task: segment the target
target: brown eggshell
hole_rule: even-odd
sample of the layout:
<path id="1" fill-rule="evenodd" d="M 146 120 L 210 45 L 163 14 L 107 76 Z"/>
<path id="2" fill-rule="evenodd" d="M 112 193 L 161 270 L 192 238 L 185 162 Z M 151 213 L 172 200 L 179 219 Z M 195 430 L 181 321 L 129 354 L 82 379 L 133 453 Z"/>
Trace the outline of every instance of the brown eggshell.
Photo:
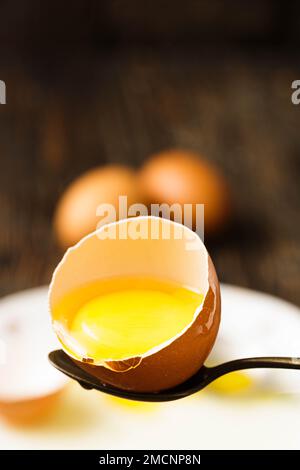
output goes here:
<path id="1" fill-rule="evenodd" d="M 214 343 L 218 330 L 220 319 L 220 295 L 219 284 L 214 267 L 204 245 L 198 235 L 185 226 L 166 219 L 151 216 L 123 220 L 105 227 L 81 240 L 76 246 L 68 250 L 54 273 L 49 291 L 49 303 L 52 314 L 53 325 L 65 351 L 81 367 L 102 381 L 121 388 L 129 390 L 154 392 L 180 384 L 194 374 L 204 363 Z M 95 280 L 127 275 L 134 276 L 139 275 L 169 280 L 203 293 L 203 299 L 195 311 L 193 321 L 174 337 L 162 344 L 155 346 L 140 357 L 130 357 L 117 361 L 106 359 L 97 364 L 93 364 L 93 359 L 86 356 L 80 344 L 76 346 L 74 340 L 62 322 L 55 315 L 55 306 L 64 295 L 81 286 Z M 138 238 L 134 236 L 137 227 L 147 236 Z M 150 231 L 154 227 L 160 230 Z M 114 234 L 111 239 L 108 234 Z"/>
<path id="2" fill-rule="evenodd" d="M 120 218 L 118 211 L 119 203 L 118 196 L 127 196 L 127 200 L 128 208 L 131 204 L 143 202 L 143 198 L 136 183 L 135 171 L 128 167 L 119 165 L 108 165 L 101 167 L 92 169 L 82 175 L 69 185 L 58 202 L 54 218 L 54 229 L 58 240 L 61 246 L 65 248 L 78 242 L 82 237 L 95 230 L 101 219 L 96 213 L 97 207 L 101 204 L 111 204 L 115 207 L 116 213 L 116 219 Z M 107 217 L 106 223 L 114 221 Z"/>
<path id="3" fill-rule="evenodd" d="M 29 425 L 34 424 L 46 418 L 55 408 L 62 392 L 61 390 L 58 391 L 47 396 L 33 398 L 15 401 L 0 401 L 0 413 L 6 420 L 15 425 Z"/>
<path id="4" fill-rule="evenodd" d="M 230 213 L 230 204 L 228 187 L 224 178 L 215 166 L 205 160 L 200 156 L 195 153 L 186 150 L 174 149 L 161 152 L 150 157 L 141 168 L 138 174 L 138 181 L 144 192 L 149 204 L 160 204 L 165 203 L 169 205 L 178 203 L 183 207 L 184 204 L 204 204 L 205 233 L 208 234 L 216 233 L 224 224 L 228 218 Z M 196 223 L 196 212 L 194 207 L 193 214 L 193 226 L 195 229 Z"/>
<path id="5" fill-rule="evenodd" d="M 85 364 L 79 361 L 75 361 L 78 366 L 92 375 L 104 382 L 122 389 L 140 392 L 154 392 L 173 387 L 183 382 L 195 374 L 204 363 L 212 348 L 216 338 L 219 326 L 221 306 L 219 282 L 213 265 L 210 259 L 209 266 L 209 289 L 201 312 L 194 323 L 187 331 L 168 346 L 154 354 L 139 360 L 139 365 L 124 372 L 113 371 L 101 366 L 94 366 L 89 364 Z"/>
<path id="6" fill-rule="evenodd" d="M 51 366 L 47 358 L 49 351 L 57 348 L 58 344 L 57 339 L 51 330 L 49 321 L 47 305 L 47 290 L 43 287 L 13 294 L 1 299 L 0 308 L 0 419 L 5 418 L 14 423 L 29 424 L 44 418 L 54 408 L 61 393 L 64 389 L 68 381 L 66 377 Z"/>

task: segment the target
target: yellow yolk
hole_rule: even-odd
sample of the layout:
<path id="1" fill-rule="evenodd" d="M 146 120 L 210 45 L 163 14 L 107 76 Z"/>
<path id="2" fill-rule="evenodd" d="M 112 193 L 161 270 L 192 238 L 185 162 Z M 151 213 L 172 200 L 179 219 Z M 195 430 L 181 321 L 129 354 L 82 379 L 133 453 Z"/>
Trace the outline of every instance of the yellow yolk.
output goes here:
<path id="1" fill-rule="evenodd" d="M 237 371 L 227 374 L 222 377 L 218 379 L 210 385 L 210 389 L 215 392 L 228 395 L 231 394 L 238 394 L 245 391 L 250 389 L 253 384 L 253 380 L 246 373 Z"/>
<path id="2" fill-rule="evenodd" d="M 202 302 L 204 296 L 191 290 L 169 282 L 146 279 L 111 279 L 80 288 L 62 299 L 55 310 L 54 326 L 58 333 L 61 341 L 73 356 L 80 358 L 79 349 L 82 357 L 93 359 L 94 363 L 98 363 L 111 360 L 119 360 L 143 355 L 150 350 L 172 339 L 188 326 L 193 320 L 195 312 Z M 63 325 L 64 334 L 59 326 Z"/>
<path id="3" fill-rule="evenodd" d="M 151 290 L 136 290 L 132 289 L 100 296 L 85 304 L 77 313 L 72 323 L 71 334 L 85 343 L 89 356 L 93 358 L 108 358 L 114 360 L 124 357 L 131 357 L 138 356 L 178 334 L 193 319 L 193 312 L 188 304 L 172 295 L 163 292 Z"/>

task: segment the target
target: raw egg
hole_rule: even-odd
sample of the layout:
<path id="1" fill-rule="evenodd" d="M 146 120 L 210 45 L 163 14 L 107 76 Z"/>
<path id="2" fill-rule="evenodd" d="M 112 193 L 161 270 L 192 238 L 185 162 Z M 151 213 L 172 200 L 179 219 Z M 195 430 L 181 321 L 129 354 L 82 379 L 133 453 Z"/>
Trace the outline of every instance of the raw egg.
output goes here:
<path id="1" fill-rule="evenodd" d="M 149 158 L 139 172 L 139 182 L 149 203 L 161 204 L 164 203 L 170 205 L 178 203 L 183 207 L 184 204 L 204 204 L 205 233 L 211 234 L 215 233 L 221 228 L 228 218 L 230 206 L 229 201 L 229 191 L 225 179 L 215 166 L 207 162 L 200 156 L 192 152 L 185 150 L 173 149 L 161 152 Z M 194 206 L 193 211 L 193 225 L 195 228 L 196 220 L 196 211 Z"/>
<path id="2" fill-rule="evenodd" d="M 128 167 L 119 165 L 108 165 L 101 167 L 95 168 L 85 173 L 70 184 L 70 186 L 66 189 L 58 203 L 54 218 L 54 227 L 57 238 L 61 246 L 65 248 L 70 246 L 79 241 L 82 237 L 95 230 L 97 226 L 101 223 L 101 217 L 105 217 L 105 222 L 108 223 L 122 217 L 118 212 L 119 202 L 119 196 L 127 196 L 127 200 L 128 208 L 131 204 L 138 203 L 142 203 L 143 199 L 136 183 L 135 171 Z M 97 214 L 97 208 L 102 204 L 111 204 L 116 211 L 115 217 L 112 213 Z"/>
<path id="3" fill-rule="evenodd" d="M 54 329 L 65 352 L 81 367 L 102 381 L 123 389 L 154 392 L 178 385 L 193 375 L 203 364 L 213 346 L 218 331 L 220 319 L 220 293 L 218 279 L 211 260 L 204 245 L 198 235 L 183 225 L 158 217 L 144 216 L 120 221 L 102 227 L 87 236 L 67 251 L 54 273 L 49 291 L 49 301 Z"/>

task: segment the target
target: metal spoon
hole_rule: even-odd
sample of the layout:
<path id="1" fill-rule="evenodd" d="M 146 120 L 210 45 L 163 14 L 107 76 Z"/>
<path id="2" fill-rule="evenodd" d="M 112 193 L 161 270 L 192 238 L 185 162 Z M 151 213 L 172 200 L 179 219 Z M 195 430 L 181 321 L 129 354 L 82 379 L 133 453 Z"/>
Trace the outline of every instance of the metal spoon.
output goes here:
<path id="1" fill-rule="evenodd" d="M 201 390 L 218 378 L 233 371 L 257 368 L 300 369 L 300 358 L 278 357 L 267 357 L 247 358 L 235 360 L 212 367 L 203 366 L 189 379 L 183 383 L 175 387 L 158 392 L 137 392 L 119 389 L 108 384 L 102 383 L 95 377 L 87 373 L 75 364 L 63 350 L 57 350 L 49 353 L 49 360 L 53 366 L 68 376 L 77 381 L 84 389 L 94 389 L 115 396 L 131 400 L 151 402 L 159 402 L 176 400 L 185 397 Z"/>

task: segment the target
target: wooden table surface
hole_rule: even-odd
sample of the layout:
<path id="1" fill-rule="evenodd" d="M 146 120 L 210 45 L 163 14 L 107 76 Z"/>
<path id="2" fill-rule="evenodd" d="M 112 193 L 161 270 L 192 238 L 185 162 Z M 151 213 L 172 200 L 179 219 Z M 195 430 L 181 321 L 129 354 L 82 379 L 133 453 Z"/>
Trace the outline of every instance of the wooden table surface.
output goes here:
<path id="1" fill-rule="evenodd" d="M 300 305 L 300 206 L 299 187 L 300 165 L 300 107 L 291 103 L 291 82 L 300 77 L 298 56 L 272 50 L 264 53 L 213 51 L 206 53 L 199 48 L 166 47 L 162 49 L 146 47 L 142 48 L 119 48 L 95 51 L 77 50 L 72 54 L 58 56 L 55 61 L 48 59 L 47 54 L 35 59 L 24 57 L 0 57 L 0 79 L 5 80 L 7 87 L 7 105 L 0 105 L 0 210 L 1 218 L 0 241 L 0 295 L 49 282 L 52 271 L 61 255 L 53 236 L 51 222 L 56 201 L 66 184 L 89 167 L 106 162 L 126 162 L 137 166 L 151 153 L 168 147 L 179 146 L 198 151 L 219 165 L 230 182 L 233 198 L 234 218 L 226 233 L 216 239 L 207 241 L 221 281 L 248 287 L 271 293 Z"/>

